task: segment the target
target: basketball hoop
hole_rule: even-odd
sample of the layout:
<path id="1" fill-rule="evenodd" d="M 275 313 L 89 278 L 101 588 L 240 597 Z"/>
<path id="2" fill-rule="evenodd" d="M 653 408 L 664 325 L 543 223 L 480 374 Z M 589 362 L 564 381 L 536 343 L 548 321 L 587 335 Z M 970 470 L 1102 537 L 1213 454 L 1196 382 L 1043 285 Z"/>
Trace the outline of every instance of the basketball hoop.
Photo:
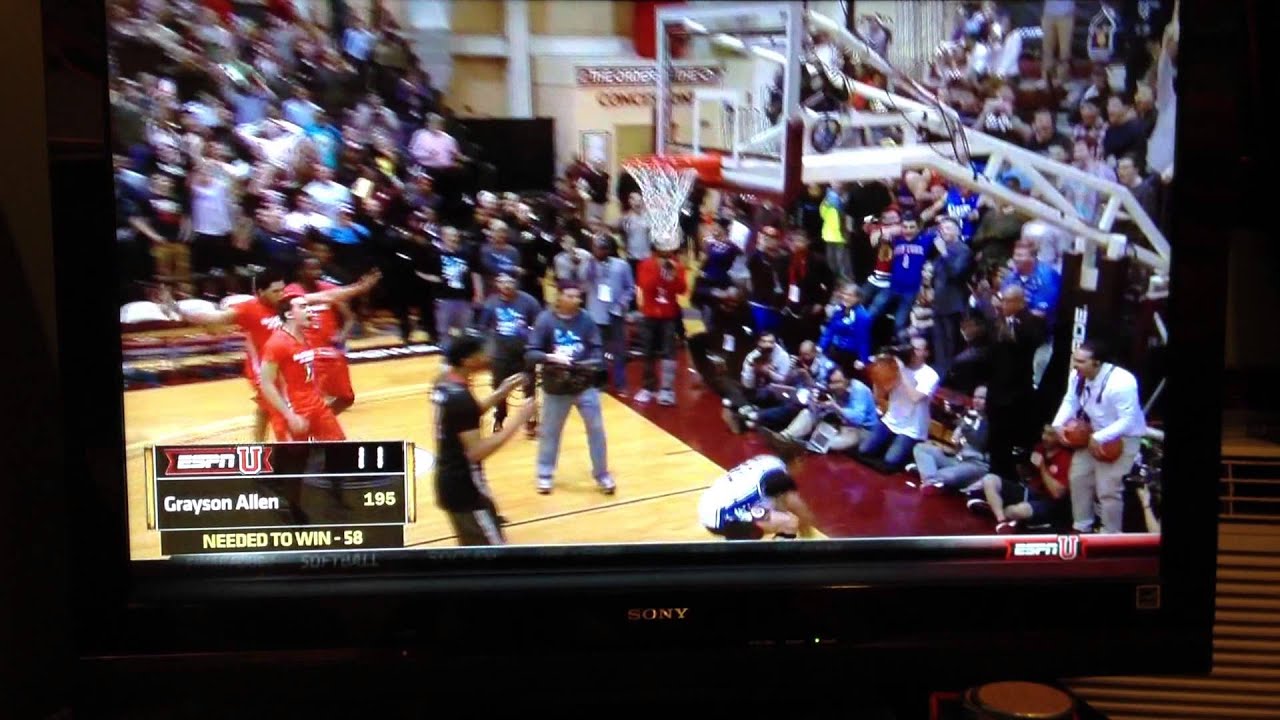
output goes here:
<path id="1" fill-rule="evenodd" d="M 713 160 L 715 169 L 719 170 L 719 159 L 711 156 L 642 156 L 626 161 L 622 166 L 636 181 L 645 205 L 646 216 L 649 222 L 653 246 L 660 251 L 673 251 L 679 248 L 682 236 L 680 226 L 681 210 L 693 187 L 694 182 L 702 176 L 704 167 L 709 167 Z"/>

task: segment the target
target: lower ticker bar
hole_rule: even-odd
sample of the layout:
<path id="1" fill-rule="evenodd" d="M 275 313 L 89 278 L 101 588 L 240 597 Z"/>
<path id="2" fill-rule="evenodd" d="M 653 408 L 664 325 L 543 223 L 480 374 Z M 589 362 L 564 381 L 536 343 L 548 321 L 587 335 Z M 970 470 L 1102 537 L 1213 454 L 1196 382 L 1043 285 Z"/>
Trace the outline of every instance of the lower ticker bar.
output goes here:
<path id="1" fill-rule="evenodd" d="M 300 527 L 296 528 L 280 527 L 255 529 L 227 530 L 175 530 L 161 532 L 161 553 L 166 556 L 247 553 L 307 552 L 341 550 L 398 549 L 404 547 L 404 529 L 402 525 L 354 525 L 348 526 L 313 528 Z"/>

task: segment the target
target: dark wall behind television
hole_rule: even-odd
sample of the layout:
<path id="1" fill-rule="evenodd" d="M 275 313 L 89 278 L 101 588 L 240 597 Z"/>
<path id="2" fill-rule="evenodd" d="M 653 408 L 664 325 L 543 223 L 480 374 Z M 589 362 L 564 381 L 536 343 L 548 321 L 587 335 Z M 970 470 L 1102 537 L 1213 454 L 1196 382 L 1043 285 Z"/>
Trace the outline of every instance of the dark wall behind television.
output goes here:
<path id="1" fill-rule="evenodd" d="M 490 166 L 488 189 L 516 192 L 553 189 L 555 172 L 554 120 L 550 118 L 522 119 L 498 118 L 459 119 L 459 124 L 465 128 L 467 141 L 476 146 L 477 158 Z"/>
<path id="2" fill-rule="evenodd" d="M 71 618 L 64 599 L 68 596 L 67 497 L 64 491 L 55 369 L 55 295 L 52 245 L 41 16 L 42 2 L 5 2 L 0 25 L 0 67 L 5 67 L 5 107 L 0 116 L 0 244 L 0 300 L 6 309 L 4 373 L 0 373 L 0 394 L 7 406 L 0 414 L 0 485 L 6 492 L 0 506 L 0 541 L 7 550 L 0 554 L 0 698 L 0 717 L 48 717 L 68 704 L 70 696 Z M 85 238 L 85 242 L 113 242 L 109 232 L 101 238 Z"/>

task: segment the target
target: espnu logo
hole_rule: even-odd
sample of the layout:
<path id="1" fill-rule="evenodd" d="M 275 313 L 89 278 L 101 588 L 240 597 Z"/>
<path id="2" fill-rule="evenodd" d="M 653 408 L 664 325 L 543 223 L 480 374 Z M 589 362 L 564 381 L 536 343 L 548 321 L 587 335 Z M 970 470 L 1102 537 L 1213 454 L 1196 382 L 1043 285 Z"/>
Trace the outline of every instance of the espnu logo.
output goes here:
<path id="1" fill-rule="evenodd" d="M 198 475 L 202 476 L 217 475 L 257 475 L 274 471 L 270 462 L 270 449 L 259 446 L 240 446 L 236 447 L 214 448 L 165 449 L 168 462 L 165 476 Z"/>
<path id="2" fill-rule="evenodd" d="M 1006 559 L 1035 559 L 1055 557 L 1063 561 L 1073 560 L 1083 556 L 1083 549 L 1080 536 L 1076 535 L 1059 535 L 1052 541 L 1042 541 L 1012 540 L 1008 541 Z"/>

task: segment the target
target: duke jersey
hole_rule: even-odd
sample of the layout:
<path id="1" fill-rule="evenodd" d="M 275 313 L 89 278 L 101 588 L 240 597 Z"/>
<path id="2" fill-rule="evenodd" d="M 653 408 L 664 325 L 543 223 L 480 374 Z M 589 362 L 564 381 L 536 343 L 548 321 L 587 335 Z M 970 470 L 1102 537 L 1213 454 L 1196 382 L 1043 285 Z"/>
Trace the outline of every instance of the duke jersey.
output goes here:
<path id="1" fill-rule="evenodd" d="M 769 455 L 758 455 L 738 465 L 719 478 L 703 494 L 698 505 L 698 517 L 703 526 L 711 530 L 718 530 L 728 524 L 736 522 L 751 523 L 755 520 L 751 512 L 754 507 L 767 506 L 769 502 L 761 487 L 761 481 L 765 474 L 774 470 L 785 470 L 785 464 L 780 458 Z"/>
<path id="2" fill-rule="evenodd" d="M 969 217 L 971 213 L 978 210 L 980 198 L 977 194 L 953 187 L 947 193 L 944 210 L 945 215 L 957 221 L 960 225 L 962 239 L 967 242 L 971 239 L 976 229 L 974 223 Z"/>

